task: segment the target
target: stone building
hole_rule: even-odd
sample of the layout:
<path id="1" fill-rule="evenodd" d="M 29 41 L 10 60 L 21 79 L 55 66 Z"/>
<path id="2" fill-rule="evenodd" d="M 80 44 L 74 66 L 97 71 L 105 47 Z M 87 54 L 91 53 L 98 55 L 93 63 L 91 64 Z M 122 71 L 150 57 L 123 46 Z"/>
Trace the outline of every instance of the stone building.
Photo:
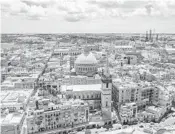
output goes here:
<path id="1" fill-rule="evenodd" d="M 27 130 L 28 134 L 41 132 L 43 131 L 48 132 L 52 130 L 56 130 L 53 132 L 60 134 L 64 133 L 66 134 L 68 130 L 69 129 L 64 129 L 63 131 L 63 128 L 70 128 L 80 124 L 87 123 L 89 120 L 89 109 L 88 104 L 80 100 L 72 101 L 71 100 L 59 103 L 60 104 L 55 104 L 51 102 L 47 99 L 43 99 L 41 102 L 35 101 L 36 105 L 35 109 L 30 109 L 27 114 L 28 114 L 26 118 L 27 124 Z"/>

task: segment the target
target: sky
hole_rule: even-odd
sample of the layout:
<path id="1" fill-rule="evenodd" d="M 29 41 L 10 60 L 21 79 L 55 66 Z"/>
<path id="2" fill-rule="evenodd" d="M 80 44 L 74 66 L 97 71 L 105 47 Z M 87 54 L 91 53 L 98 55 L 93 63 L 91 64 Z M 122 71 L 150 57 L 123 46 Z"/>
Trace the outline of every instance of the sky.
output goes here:
<path id="1" fill-rule="evenodd" d="M 4 33 L 144 33 L 150 29 L 154 29 L 158 33 L 175 33 L 175 0 L 1 0 L 1 32 Z"/>

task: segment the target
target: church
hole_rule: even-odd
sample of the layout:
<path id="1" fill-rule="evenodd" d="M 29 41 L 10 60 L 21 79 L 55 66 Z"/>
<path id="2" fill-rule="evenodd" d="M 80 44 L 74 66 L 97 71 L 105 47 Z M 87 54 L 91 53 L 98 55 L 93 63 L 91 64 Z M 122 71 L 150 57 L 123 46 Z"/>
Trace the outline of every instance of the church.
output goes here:
<path id="1" fill-rule="evenodd" d="M 71 98 L 84 100 L 84 101 L 88 102 L 90 112 L 96 110 L 101 111 L 101 116 L 103 121 L 106 122 L 110 122 L 116 118 L 114 117 L 112 117 L 112 77 L 110 74 L 108 64 L 108 58 L 107 56 L 106 65 L 106 66 L 101 76 L 101 84 L 80 85 L 68 85 L 70 86 L 64 85 L 62 87 L 62 92 L 65 92 L 67 99 Z M 93 76 L 97 71 L 97 61 L 90 51 L 89 53 L 86 49 L 85 52 L 82 54 L 76 59 L 75 66 L 76 73 L 80 75 Z"/>

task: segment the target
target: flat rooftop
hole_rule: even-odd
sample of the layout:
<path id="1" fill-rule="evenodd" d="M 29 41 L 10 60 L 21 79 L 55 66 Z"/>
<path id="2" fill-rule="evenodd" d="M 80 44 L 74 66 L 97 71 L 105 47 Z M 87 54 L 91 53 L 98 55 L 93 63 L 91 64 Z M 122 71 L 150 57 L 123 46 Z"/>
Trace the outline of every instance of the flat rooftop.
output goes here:
<path id="1" fill-rule="evenodd" d="M 30 95 L 32 93 L 33 89 L 24 89 L 26 90 L 20 89 L 22 90 L 5 90 L 1 91 L 0 98 L 1 96 L 1 104 L 8 103 L 10 103 L 19 102 L 19 98 L 22 97 L 26 100 Z"/>
<path id="2" fill-rule="evenodd" d="M 4 125 L 6 125 L 9 124 L 7 125 L 11 124 L 15 124 L 13 125 L 18 124 L 21 122 L 21 121 L 24 115 L 22 114 L 24 113 L 11 113 L 5 116 L 1 116 L 0 120 L 0 124 L 3 126 Z"/>
<path id="3" fill-rule="evenodd" d="M 77 91 L 77 92 L 80 91 L 101 91 L 101 84 L 93 84 L 89 85 L 73 85 L 69 86 L 63 85 L 62 87 L 62 91 L 70 90 Z"/>
<path id="4" fill-rule="evenodd" d="M 160 107 L 151 106 L 147 107 L 147 110 L 152 110 L 148 112 L 150 112 L 153 111 L 158 113 L 161 112 L 161 111 L 163 107 Z"/>

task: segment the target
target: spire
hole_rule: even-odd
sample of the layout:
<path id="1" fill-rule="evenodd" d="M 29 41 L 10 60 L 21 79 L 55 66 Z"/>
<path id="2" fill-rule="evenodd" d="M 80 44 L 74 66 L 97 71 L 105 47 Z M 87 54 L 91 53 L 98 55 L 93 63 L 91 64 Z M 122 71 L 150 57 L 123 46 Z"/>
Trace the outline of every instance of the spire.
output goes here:
<path id="1" fill-rule="evenodd" d="M 148 41 L 148 31 L 146 31 L 146 39 L 144 40 Z"/>
<path id="2" fill-rule="evenodd" d="M 89 49 L 87 43 L 87 39 L 86 41 L 86 45 L 84 47 L 84 54 L 87 55 L 89 54 Z"/>
<path id="3" fill-rule="evenodd" d="M 106 62 L 105 75 L 108 76 L 110 75 L 109 70 L 109 64 L 108 57 L 109 51 L 109 47 L 108 47 L 106 55 Z"/>
<path id="4" fill-rule="evenodd" d="M 156 41 L 158 41 L 158 33 L 156 36 Z"/>
<path id="5" fill-rule="evenodd" d="M 71 54 L 69 52 L 69 79 L 71 79 Z"/>
<path id="6" fill-rule="evenodd" d="M 150 29 L 149 37 L 149 41 L 152 41 L 152 30 Z"/>

